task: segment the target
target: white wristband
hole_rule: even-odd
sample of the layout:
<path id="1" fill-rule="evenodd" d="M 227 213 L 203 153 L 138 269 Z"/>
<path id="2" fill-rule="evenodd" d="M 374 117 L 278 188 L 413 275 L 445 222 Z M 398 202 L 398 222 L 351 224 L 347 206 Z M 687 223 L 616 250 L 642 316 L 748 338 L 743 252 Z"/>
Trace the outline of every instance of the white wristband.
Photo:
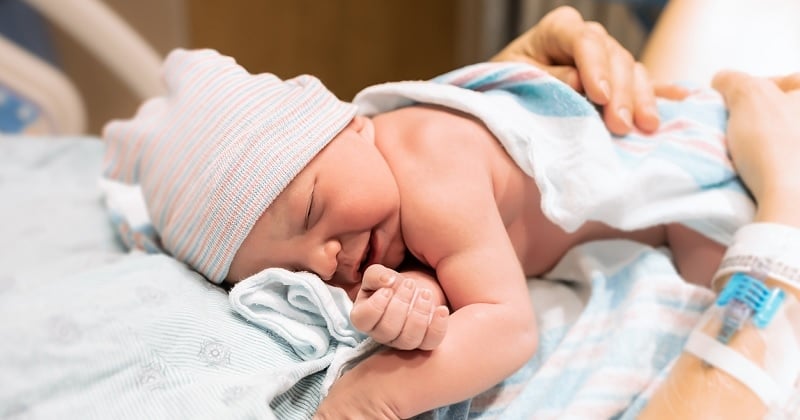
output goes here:
<path id="1" fill-rule="evenodd" d="M 714 278 L 715 282 L 736 272 L 750 273 L 762 270 L 766 271 L 771 279 L 781 282 L 795 289 L 800 290 L 800 229 L 789 226 L 771 223 L 753 223 L 744 226 L 737 231 Z"/>

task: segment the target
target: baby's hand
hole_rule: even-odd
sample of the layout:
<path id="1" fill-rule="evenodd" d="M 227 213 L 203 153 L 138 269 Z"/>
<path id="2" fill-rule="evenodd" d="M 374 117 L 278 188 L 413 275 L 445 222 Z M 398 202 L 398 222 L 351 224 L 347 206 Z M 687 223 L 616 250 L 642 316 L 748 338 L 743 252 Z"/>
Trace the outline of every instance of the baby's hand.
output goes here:
<path id="1" fill-rule="evenodd" d="M 418 286 L 414 278 L 399 273 L 376 263 L 366 269 L 362 280 L 362 284 L 351 312 L 351 320 L 356 328 L 366 333 L 376 341 L 401 350 L 431 350 L 438 346 L 444 338 L 447 328 L 449 310 L 431 290 Z"/>

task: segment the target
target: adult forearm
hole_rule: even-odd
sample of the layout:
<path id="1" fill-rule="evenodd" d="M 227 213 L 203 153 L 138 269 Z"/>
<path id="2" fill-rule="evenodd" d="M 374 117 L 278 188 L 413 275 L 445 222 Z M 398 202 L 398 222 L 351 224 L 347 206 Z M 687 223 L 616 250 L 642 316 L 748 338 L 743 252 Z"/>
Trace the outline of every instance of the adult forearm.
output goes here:
<path id="1" fill-rule="evenodd" d="M 800 378 L 795 349 L 800 347 L 800 283 L 795 275 L 799 265 L 797 257 L 800 246 L 800 229 L 773 223 L 756 223 L 744 227 L 738 231 L 714 282 L 715 291 L 720 291 L 734 273 L 750 273 L 770 288 L 780 288 L 786 294 L 778 310 L 767 324 L 759 326 L 752 322 L 746 322 L 724 343 L 713 343 L 721 330 L 725 312 L 713 303 L 687 342 L 687 350 L 678 359 L 669 375 L 639 417 L 643 419 L 700 418 L 763 418 L 771 404 L 766 401 L 774 401 L 779 411 L 781 392 Z M 735 374 L 723 360 L 713 357 L 703 348 L 721 351 L 714 346 L 724 346 L 750 362 L 736 362 L 740 373 L 746 364 L 749 371 L 762 371 L 769 379 L 754 382 Z M 706 340 L 692 339 L 696 336 L 706 336 Z"/>
<path id="2" fill-rule="evenodd" d="M 382 408 L 387 408 L 400 418 L 407 418 L 431 409 L 465 400 L 474 396 L 496 384 L 522 366 L 535 352 L 538 338 L 535 321 L 532 315 L 520 314 L 516 307 L 491 304 L 473 304 L 456 311 L 451 317 L 448 335 L 438 348 L 432 351 L 407 351 L 385 350 L 371 357 L 343 376 L 331 390 L 332 398 L 338 398 L 334 393 L 358 393 L 362 399 Z"/>
<path id="3" fill-rule="evenodd" d="M 800 203 L 800 186 L 797 193 L 789 193 L 786 188 L 776 188 L 774 193 L 769 194 L 764 198 L 758 202 L 758 207 L 755 219 L 758 222 L 762 222 L 777 223 L 800 228 L 800 211 L 798 211 L 798 203 Z"/>

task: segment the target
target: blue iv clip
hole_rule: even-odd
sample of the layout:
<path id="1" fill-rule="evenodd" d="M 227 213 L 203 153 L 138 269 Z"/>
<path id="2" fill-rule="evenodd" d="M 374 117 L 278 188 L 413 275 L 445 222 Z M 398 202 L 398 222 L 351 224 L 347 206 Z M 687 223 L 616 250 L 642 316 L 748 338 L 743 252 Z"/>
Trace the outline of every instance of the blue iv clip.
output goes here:
<path id="1" fill-rule="evenodd" d="M 716 300 L 717 306 L 725 306 L 722 327 L 716 338 L 726 345 L 732 337 L 743 325 L 749 318 L 757 328 L 762 329 L 768 325 L 785 298 L 785 293 L 779 288 L 769 289 L 762 281 L 744 273 L 735 273 L 730 279 Z"/>

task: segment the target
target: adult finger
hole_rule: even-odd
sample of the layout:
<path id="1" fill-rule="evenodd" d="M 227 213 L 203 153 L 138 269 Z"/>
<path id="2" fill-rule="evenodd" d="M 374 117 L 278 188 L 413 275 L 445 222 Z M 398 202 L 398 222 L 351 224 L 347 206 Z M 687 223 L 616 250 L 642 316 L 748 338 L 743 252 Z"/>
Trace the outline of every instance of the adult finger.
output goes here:
<path id="1" fill-rule="evenodd" d="M 612 53 L 609 59 L 611 94 L 610 100 L 604 109 L 604 117 L 609 130 L 616 134 L 627 134 L 633 127 L 635 81 L 634 68 L 635 62 L 632 55 L 625 49 L 612 45 L 610 49 Z"/>
<path id="2" fill-rule="evenodd" d="M 716 74 L 712 80 L 712 87 L 721 93 L 725 101 L 727 106 L 732 112 L 736 110 L 741 103 L 749 104 L 753 104 L 765 95 L 771 95 L 781 91 L 776 85 L 766 79 L 756 77 L 737 71 L 723 71 Z"/>
<path id="3" fill-rule="evenodd" d="M 724 95 L 727 93 L 732 93 L 741 87 L 742 84 L 750 82 L 754 77 L 741 72 L 728 70 L 723 70 L 714 75 L 712 82 L 712 87 Z"/>
<path id="4" fill-rule="evenodd" d="M 785 92 L 796 90 L 800 90 L 800 73 L 795 73 L 787 75 L 770 78 L 779 88 Z"/>
<path id="5" fill-rule="evenodd" d="M 653 88 L 655 96 L 658 97 L 673 100 L 680 100 L 684 99 L 689 96 L 690 92 L 687 88 L 674 84 L 655 84 Z"/>
<path id="6" fill-rule="evenodd" d="M 586 94 L 593 103 L 604 106 L 615 96 L 613 75 L 616 65 L 612 47 L 614 42 L 601 25 L 595 22 L 585 22 L 580 35 L 575 37 L 572 45 L 568 51 L 572 55 Z"/>
<path id="7" fill-rule="evenodd" d="M 583 92 L 583 86 L 578 73 L 577 69 L 571 66 L 547 66 L 542 68 L 546 72 L 563 82 L 578 92 Z"/>
<path id="8" fill-rule="evenodd" d="M 633 121 L 636 127 L 645 132 L 652 132 L 657 129 L 660 121 L 656 105 L 656 99 L 649 76 L 644 66 L 640 63 L 634 63 L 634 84 L 633 88 L 634 110 L 634 114 Z"/>

